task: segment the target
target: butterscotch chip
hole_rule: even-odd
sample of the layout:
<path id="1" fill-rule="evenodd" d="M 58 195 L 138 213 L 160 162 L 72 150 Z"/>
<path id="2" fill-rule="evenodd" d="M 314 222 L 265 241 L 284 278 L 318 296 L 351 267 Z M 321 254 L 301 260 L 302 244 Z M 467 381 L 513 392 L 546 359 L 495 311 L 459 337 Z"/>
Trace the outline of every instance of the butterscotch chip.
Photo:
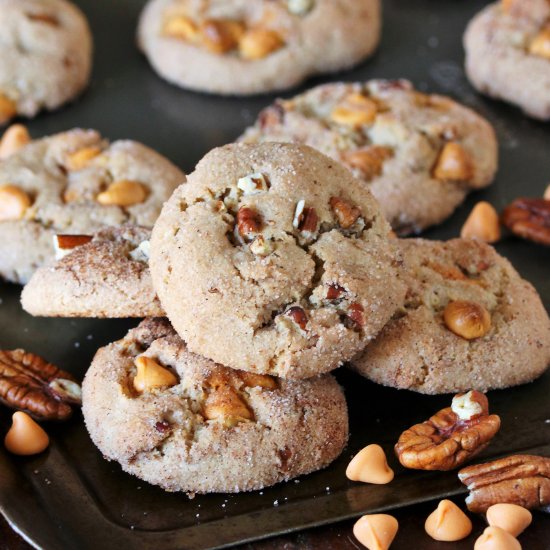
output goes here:
<path id="1" fill-rule="evenodd" d="M 148 191 L 143 183 L 136 181 L 123 179 L 116 181 L 110 184 L 105 191 L 98 194 L 96 198 L 97 202 L 104 206 L 114 206 L 127 207 L 143 203 L 147 197 Z"/>
<path id="2" fill-rule="evenodd" d="M 550 19 L 550 4 L 545 0 L 521 0 L 490 4 L 474 17 L 467 28 L 464 38 L 464 44 L 466 52 L 466 73 L 471 83 L 482 93 L 518 106 L 529 116 L 543 120 L 550 120 L 550 95 L 548 91 L 550 84 L 550 29 L 547 24 Z"/>
<path id="3" fill-rule="evenodd" d="M 13 454 L 20 455 L 32 455 L 42 453 L 49 445 L 49 437 L 42 427 L 36 423 L 33 419 L 24 412 L 18 411 L 13 414 L 12 419 L 12 425 L 6 435 L 4 440 L 4 444 L 7 450 Z"/>
<path id="4" fill-rule="evenodd" d="M 26 127 L 20 124 L 14 124 L 5 131 L 0 140 L 0 160 L 4 159 L 13 154 L 19 150 L 31 141 L 30 136 Z"/>
<path id="5" fill-rule="evenodd" d="M 37 269 L 55 258 L 53 239 L 56 234 L 91 235 L 105 228 L 126 225 L 139 225 L 150 229 L 159 214 L 161 206 L 177 186 L 185 180 L 184 174 L 166 159 L 151 149 L 134 141 L 118 141 L 110 144 L 95 131 L 75 129 L 31 142 L 6 158 L 0 160 L 0 185 L 9 183 L 9 201 L 0 201 L 0 213 L 3 209 L 6 214 L 0 224 L 0 277 L 16 283 L 26 283 Z M 116 193 L 108 189 L 112 182 L 130 181 L 132 201 L 120 200 L 120 185 Z M 101 205 L 96 198 L 108 191 L 107 196 L 113 199 L 107 207 Z"/>
<path id="6" fill-rule="evenodd" d="M 8 184 L 0 186 L 0 222 L 3 222 L 19 220 L 24 217 L 25 213 L 31 204 L 31 199 L 28 194 L 23 191 L 20 187 Z"/>
<path id="7" fill-rule="evenodd" d="M 474 545 L 474 550 L 521 550 L 521 545 L 513 536 L 499 527 L 489 526 L 485 530 L 481 536 L 477 539 Z"/>
<path id="8" fill-rule="evenodd" d="M 379 445 L 371 444 L 360 451 L 351 461 L 346 471 L 346 476 L 353 481 L 361 481 L 366 483 L 381 484 L 386 484 L 392 481 L 394 476 L 393 470 L 388 466 L 386 457 L 384 451 Z"/>
<path id="9" fill-rule="evenodd" d="M 153 287 L 148 265 L 150 229 L 127 225 L 126 227 L 105 229 L 92 236 L 86 236 L 81 239 L 66 239 L 73 236 L 60 236 L 62 248 L 60 258 L 53 264 L 38 269 L 24 288 L 21 297 L 23 309 L 32 315 L 48 317 L 89 317 L 102 318 L 162 316 L 163 312 Z"/>
<path id="10" fill-rule="evenodd" d="M 516 537 L 522 533 L 532 522 L 532 515 L 530 511 L 523 507 L 515 504 L 503 503 L 491 505 L 486 513 L 487 521 L 489 525 L 499 527 Z"/>
<path id="11" fill-rule="evenodd" d="M 335 71 L 352 66 L 371 54 L 379 42 L 381 21 L 381 0 L 335 0 L 327 1 L 299 0 L 258 1 L 224 0 L 223 5 L 210 2 L 201 3 L 176 0 L 149 0 L 143 9 L 138 28 L 138 44 L 148 58 L 155 71 L 168 81 L 185 88 L 229 95 L 248 95 L 290 88 L 316 74 Z"/>
<path id="12" fill-rule="evenodd" d="M 97 353 L 83 383 L 83 410 L 86 426 L 93 441 L 108 460 L 117 460 L 125 471 L 170 491 L 184 491 L 194 493 L 251 491 L 323 468 L 339 455 L 347 442 L 348 426 L 346 402 L 341 388 L 329 374 L 301 381 L 276 380 L 272 377 L 252 377 L 247 373 L 223 367 L 190 352 L 165 319 L 148 319 L 129 332 L 125 338 L 101 349 Z M 133 387 L 136 356 L 152 360 L 177 376 L 177 384 L 139 393 Z"/>
<path id="13" fill-rule="evenodd" d="M 369 550 L 388 550 L 396 535 L 398 530 L 398 521 L 392 516 L 384 514 L 363 515 L 355 524 L 353 528 L 353 532 L 358 541 Z"/>
<path id="14" fill-rule="evenodd" d="M 467 537 L 472 531 L 472 523 L 463 511 L 450 500 L 442 500 L 435 511 L 430 514 L 425 523 L 425 529 L 429 536 L 436 540 L 452 542 L 461 540 Z"/>
<path id="15" fill-rule="evenodd" d="M 250 143 L 272 141 L 306 143 L 348 167 L 365 188 L 369 189 L 380 203 L 383 211 L 395 231 L 401 235 L 416 233 L 447 218 L 464 199 L 469 191 L 485 187 L 492 182 L 497 166 L 497 144 L 493 127 L 478 114 L 446 97 L 418 93 L 409 81 L 372 80 L 362 83 L 337 83 L 318 86 L 289 100 L 278 100 L 260 113 L 256 123 L 245 131 L 238 141 Z"/>
<path id="16" fill-rule="evenodd" d="M 65 0 L 0 0 L 0 11 L 2 18 L 0 36 L 0 126 L 16 116 L 34 117 L 40 110 L 53 110 L 76 98 L 88 84 L 92 63 L 92 38 L 86 18 L 80 9 L 72 2 Z"/>
<path id="17" fill-rule="evenodd" d="M 485 201 L 479 201 L 472 210 L 461 230 L 460 236 L 463 238 L 474 238 L 489 243 L 494 243 L 500 240 L 501 234 L 499 216 L 494 207 L 489 203 Z"/>
<path id="18" fill-rule="evenodd" d="M 213 150 L 200 161 L 187 183 L 179 187 L 165 205 L 154 229 L 151 241 L 151 274 L 161 303 L 175 328 L 193 351 L 233 368 L 290 378 L 305 378 L 332 370 L 363 348 L 391 317 L 405 296 L 396 269 L 395 241 L 388 239 L 389 228 L 372 196 L 364 190 L 345 168 L 311 148 L 292 144 L 269 143 L 256 145 L 233 144 Z M 238 183 L 251 172 L 267 175 L 269 186 L 256 193 L 246 193 Z M 326 299 L 327 286 L 336 283 L 347 290 L 336 303 Z M 272 254 L 258 254 L 254 244 L 260 236 L 273 247 Z"/>
<path id="19" fill-rule="evenodd" d="M 544 373 L 550 363 L 550 320 L 535 289 L 517 273 L 511 264 L 486 243 L 469 239 L 456 239 L 445 242 L 430 241 L 418 239 L 399 240 L 403 256 L 403 268 L 401 275 L 408 289 L 405 307 L 384 328 L 378 337 L 366 348 L 364 353 L 351 362 L 357 371 L 373 381 L 390 386 L 432 394 L 501 388 L 529 382 Z M 454 322 L 465 321 L 466 332 L 459 336 L 445 323 L 445 311 L 452 302 L 466 302 L 474 305 L 472 309 L 476 314 L 470 317 L 468 308 L 449 316 L 452 327 L 457 328 Z M 476 334 L 478 339 L 466 339 Z"/>

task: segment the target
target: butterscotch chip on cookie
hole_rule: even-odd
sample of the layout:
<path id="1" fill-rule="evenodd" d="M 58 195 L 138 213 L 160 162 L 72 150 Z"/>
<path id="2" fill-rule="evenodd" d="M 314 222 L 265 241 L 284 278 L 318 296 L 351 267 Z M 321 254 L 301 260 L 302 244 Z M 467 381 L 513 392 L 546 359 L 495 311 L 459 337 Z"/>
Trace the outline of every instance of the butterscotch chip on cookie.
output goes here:
<path id="1" fill-rule="evenodd" d="M 323 468 L 339 455 L 347 441 L 348 433 L 347 407 L 342 390 L 330 374 L 302 381 L 283 380 L 225 368 L 191 352 L 165 319 L 148 319 L 121 340 L 99 350 L 83 382 L 83 411 L 86 425 L 92 439 L 107 459 L 118 461 L 124 470 L 169 491 L 184 491 L 193 493 L 250 491 Z"/>
<path id="2" fill-rule="evenodd" d="M 384 328 L 376 340 L 366 348 L 364 353 L 351 362 L 356 370 L 371 380 L 389 386 L 431 394 L 503 388 L 529 382 L 541 375 L 550 363 L 550 321 L 536 290 L 516 272 L 512 265 L 489 245 L 475 240 L 457 239 L 446 242 L 419 240 L 401 240 L 404 264 L 404 277 L 408 290 L 405 306 Z"/>
<path id="3" fill-rule="evenodd" d="M 354 65 L 372 53 L 378 43 L 380 34 L 380 0 L 236 0 L 218 0 L 207 2 L 192 0 L 149 0 L 141 16 L 138 31 L 138 43 L 157 73 L 167 80 L 182 87 L 219 94 L 244 95 L 284 89 L 296 85 L 311 75 L 341 70 Z"/>
<path id="4" fill-rule="evenodd" d="M 251 143 L 274 141 L 306 143 L 347 166 L 365 187 L 372 192 L 395 231 L 402 235 L 418 232 L 447 218 L 472 190 L 483 188 L 492 182 L 497 166 L 497 144 L 494 131 L 490 124 L 475 112 L 444 96 L 424 94 L 415 90 L 410 82 L 403 80 L 393 81 L 373 80 L 363 83 L 340 83 L 321 85 L 289 100 L 279 100 L 261 112 L 255 125 L 245 132 L 240 141 Z"/>
<path id="5" fill-rule="evenodd" d="M 502 0 L 485 7 L 470 23 L 463 38 L 466 52 L 466 73 L 473 86 L 481 92 L 495 98 L 503 100 L 518 106 L 529 116 L 544 120 L 550 120 L 550 3 L 546 0 Z"/>
<path id="6" fill-rule="evenodd" d="M 16 116 L 34 117 L 41 109 L 52 110 L 73 99 L 87 86 L 90 77 L 92 58 L 92 38 L 88 24 L 82 12 L 72 3 L 65 0 L 0 0 L 0 126 Z"/>
<path id="7" fill-rule="evenodd" d="M 399 279 L 397 246 L 389 236 L 390 229 L 375 200 L 345 168 L 309 147 L 290 144 L 267 143 L 258 145 L 233 144 L 213 150 L 202 159 L 186 184 L 179 187 L 165 205 L 153 231 L 150 264 L 154 285 L 163 306 L 174 327 L 194 352 L 233 368 L 291 378 L 305 378 L 334 369 L 367 345 L 403 302 L 404 288 Z"/>
<path id="8" fill-rule="evenodd" d="M 0 277 L 16 283 L 26 283 L 36 269 L 52 261 L 54 257 L 53 239 L 56 234 L 91 235 L 104 227 L 115 227 L 126 224 L 151 228 L 159 213 L 162 205 L 176 187 L 185 180 L 185 175 L 169 161 L 148 147 L 133 141 L 117 141 L 111 144 L 95 131 L 77 129 L 33 141 L 0 161 Z"/>
<path id="9" fill-rule="evenodd" d="M 117 228 L 107 228 L 92 236 L 58 235 L 54 237 L 58 259 L 53 265 L 38 269 L 24 288 L 21 297 L 22 307 L 29 313 L 36 316 L 61 317 L 102 317 L 111 318 L 160 316 L 164 314 L 154 291 L 148 266 L 150 229 L 133 226 L 125 226 Z"/>

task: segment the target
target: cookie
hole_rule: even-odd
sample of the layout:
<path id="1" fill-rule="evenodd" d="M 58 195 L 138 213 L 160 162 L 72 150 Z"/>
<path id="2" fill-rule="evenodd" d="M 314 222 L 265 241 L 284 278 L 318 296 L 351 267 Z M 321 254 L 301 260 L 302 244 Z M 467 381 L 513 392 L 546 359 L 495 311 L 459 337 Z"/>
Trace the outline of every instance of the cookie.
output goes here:
<path id="1" fill-rule="evenodd" d="M 529 116 L 543 120 L 550 120 L 550 3 L 546 0 L 503 0 L 488 6 L 475 16 L 468 26 L 464 36 L 464 45 L 466 52 L 465 66 L 467 75 L 473 86 L 482 93 L 518 106 Z"/>
<path id="2" fill-rule="evenodd" d="M 176 187 L 185 180 L 184 174 L 166 159 L 146 146 L 130 141 L 118 141 L 110 144 L 95 131 L 76 129 L 31 142 L 0 162 L 0 277 L 16 283 L 26 283 L 34 271 L 54 259 L 53 238 L 55 234 L 81 234 L 90 235 L 105 227 L 129 224 L 151 228 L 164 202 Z"/>
<path id="3" fill-rule="evenodd" d="M 465 392 L 473 389 L 484 391 L 526 383 L 540 376 L 550 364 L 550 320 L 535 289 L 519 276 L 511 264 L 489 245 L 475 240 L 457 239 L 446 242 L 419 240 L 401 240 L 408 293 L 404 308 L 387 324 L 378 337 L 352 365 L 359 373 L 378 383 L 428 394 Z M 480 336 L 473 339 L 456 324 L 463 320 L 462 328 L 482 328 Z"/>
<path id="4" fill-rule="evenodd" d="M 153 288 L 148 266 L 150 229 L 133 226 L 105 229 L 92 236 L 75 236 L 61 235 L 55 237 L 59 259 L 53 265 L 38 269 L 24 288 L 21 297 L 23 309 L 32 315 L 51 317 L 91 317 L 114 318 L 160 316 L 164 314 Z"/>
<path id="5" fill-rule="evenodd" d="M 255 125 L 245 132 L 240 141 L 251 143 L 278 141 L 305 143 L 344 164 L 380 202 L 382 209 L 395 231 L 401 235 L 416 233 L 447 218 L 464 199 L 469 191 L 487 186 L 492 182 L 497 166 L 497 144 L 494 131 L 490 124 L 478 114 L 445 96 L 420 94 L 408 81 L 371 80 L 365 83 L 338 83 L 322 85 L 286 101 L 279 100 L 261 112 Z"/>
<path id="6" fill-rule="evenodd" d="M 88 85 L 92 61 L 92 37 L 85 16 L 73 3 L 63 0 L 0 0 L 0 99 L 0 126 L 16 116 L 34 117 L 41 109 L 52 110 L 75 98 Z"/>
<path id="7" fill-rule="evenodd" d="M 181 87 L 218 94 L 241 95 L 261 93 L 293 87 L 313 74 L 337 71 L 353 66 L 372 53 L 378 43 L 380 35 L 380 0 L 200 0 L 149 0 L 141 16 L 138 31 L 138 43 L 156 72 L 166 80 Z"/>
<path id="8" fill-rule="evenodd" d="M 342 390 L 330 374 L 302 381 L 281 380 L 226 368 L 190 352 L 165 319 L 147 319 L 121 340 L 99 350 L 83 382 L 83 411 L 85 423 L 93 441 L 107 459 L 118 461 L 125 471 L 169 491 L 184 491 L 190 493 L 227 492 L 233 493 L 258 489 L 326 467 L 341 453 L 348 437 L 347 407 Z M 140 362 L 168 376 L 163 386 L 143 384 L 135 365 Z"/>
<path id="9" fill-rule="evenodd" d="M 267 143 L 258 145 L 234 144 L 213 150 L 200 162 L 186 184 L 178 188 L 163 208 L 152 234 L 150 264 L 154 285 L 162 305 L 173 325 L 192 351 L 233 368 L 291 378 L 304 378 L 332 370 L 361 350 L 380 330 L 403 301 L 404 287 L 398 279 L 396 244 L 388 238 L 390 229 L 375 200 L 342 166 L 309 147 L 290 144 Z"/>

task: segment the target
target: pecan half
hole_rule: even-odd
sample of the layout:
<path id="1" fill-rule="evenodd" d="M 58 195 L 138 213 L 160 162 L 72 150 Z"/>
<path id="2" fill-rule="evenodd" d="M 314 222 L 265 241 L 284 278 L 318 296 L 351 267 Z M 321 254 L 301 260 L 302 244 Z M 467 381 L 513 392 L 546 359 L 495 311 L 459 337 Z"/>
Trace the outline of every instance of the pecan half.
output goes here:
<path id="1" fill-rule="evenodd" d="M 550 247 L 550 200 L 546 200 L 541 198 L 518 198 L 505 208 L 502 215 L 502 223 L 518 236 Z"/>
<path id="2" fill-rule="evenodd" d="M 395 447 L 396 455 L 403 466 L 414 469 L 447 471 L 456 468 L 483 450 L 498 431 L 500 427 L 500 418 L 496 415 L 488 415 L 488 403 L 484 395 L 476 391 L 471 391 L 466 396 L 458 395 L 461 399 L 461 409 L 465 409 L 463 397 L 467 397 L 473 403 L 470 408 L 473 412 L 472 417 L 466 418 L 449 407 L 441 410 L 425 422 L 416 425 L 403 432 Z"/>
<path id="3" fill-rule="evenodd" d="M 485 513 L 488 508 L 494 504 L 501 503 L 507 503 L 516 504 L 528 509 L 540 508 L 550 505 L 550 458 L 531 455 L 513 455 L 487 463 L 471 466 L 461 470 L 458 475 L 461 482 L 466 485 L 470 493 L 466 499 L 466 503 L 469 510 L 475 513 Z"/>
<path id="4" fill-rule="evenodd" d="M 27 412 L 36 419 L 43 420 L 64 420 L 70 417 L 72 413 L 71 404 L 81 404 L 80 388 L 72 375 L 58 368 L 37 355 L 28 353 L 21 349 L 11 351 L 0 351 L 0 401 L 9 407 Z"/>

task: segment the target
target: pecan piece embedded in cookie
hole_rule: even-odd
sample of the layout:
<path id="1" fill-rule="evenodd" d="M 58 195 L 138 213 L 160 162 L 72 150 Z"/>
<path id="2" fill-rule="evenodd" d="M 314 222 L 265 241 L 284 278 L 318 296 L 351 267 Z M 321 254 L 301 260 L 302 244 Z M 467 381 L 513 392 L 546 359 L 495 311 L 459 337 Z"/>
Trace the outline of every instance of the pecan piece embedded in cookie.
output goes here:
<path id="1" fill-rule="evenodd" d="M 410 428 L 401 435 L 395 447 L 396 455 L 403 466 L 414 469 L 447 471 L 456 468 L 473 457 L 484 449 L 500 428 L 500 418 L 496 415 L 488 415 L 488 401 L 484 394 L 476 391 L 471 391 L 464 395 L 458 395 L 454 398 L 452 407 L 443 409 L 426 421 Z"/>
<path id="2" fill-rule="evenodd" d="M 32 353 L 28 353 L 21 349 L 10 351 L 0 351 L 0 402 L 12 408 L 25 411 L 35 418 L 42 420 L 64 420 L 70 417 L 72 413 L 71 405 L 80 404 L 81 400 L 81 394 L 80 387 L 72 375 L 56 367 L 39 356 Z"/>
<path id="3" fill-rule="evenodd" d="M 499 503 L 505 503 L 516 504 L 528 509 L 541 508 L 550 505 L 550 458 L 531 455 L 513 455 L 487 463 L 470 466 L 461 470 L 458 475 L 461 482 L 468 487 L 470 493 L 466 501 L 469 510 L 475 513 L 485 513 L 490 506 Z"/>

